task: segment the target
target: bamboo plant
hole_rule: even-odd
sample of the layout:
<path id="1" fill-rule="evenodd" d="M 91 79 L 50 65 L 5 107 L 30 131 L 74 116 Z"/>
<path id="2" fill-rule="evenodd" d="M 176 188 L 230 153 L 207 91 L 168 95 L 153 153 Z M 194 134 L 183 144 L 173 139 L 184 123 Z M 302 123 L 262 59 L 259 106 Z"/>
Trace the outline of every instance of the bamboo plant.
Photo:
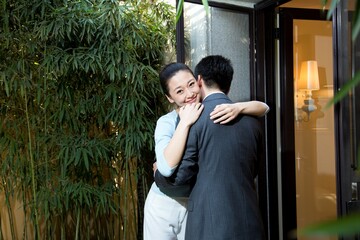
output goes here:
<path id="1" fill-rule="evenodd" d="M 2 0 L 0 6 L 0 195 L 5 196 L 6 214 L 0 208 L 0 240 L 5 238 L 3 229 L 5 221 L 9 223 L 11 239 L 132 239 L 141 238 L 141 209 L 147 190 L 147 179 L 151 172 L 153 156 L 153 133 L 157 117 L 164 112 L 166 105 L 158 83 L 157 72 L 164 62 L 166 49 L 174 40 L 174 14 L 171 6 L 160 1 L 74 0 L 63 1 L 23 0 Z M 15 219 L 15 201 L 21 202 L 24 219 Z M 19 230 L 15 222 L 20 223 L 23 229 Z"/>

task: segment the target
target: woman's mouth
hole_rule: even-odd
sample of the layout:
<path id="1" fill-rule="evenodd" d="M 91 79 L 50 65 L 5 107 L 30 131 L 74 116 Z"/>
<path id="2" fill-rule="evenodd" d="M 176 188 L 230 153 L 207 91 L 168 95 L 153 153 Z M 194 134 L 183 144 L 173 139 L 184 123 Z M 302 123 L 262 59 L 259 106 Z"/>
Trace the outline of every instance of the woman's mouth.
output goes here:
<path id="1" fill-rule="evenodd" d="M 187 104 L 196 103 L 197 99 L 196 97 L 194 98 L 193 98 L 185 102 Z"/>

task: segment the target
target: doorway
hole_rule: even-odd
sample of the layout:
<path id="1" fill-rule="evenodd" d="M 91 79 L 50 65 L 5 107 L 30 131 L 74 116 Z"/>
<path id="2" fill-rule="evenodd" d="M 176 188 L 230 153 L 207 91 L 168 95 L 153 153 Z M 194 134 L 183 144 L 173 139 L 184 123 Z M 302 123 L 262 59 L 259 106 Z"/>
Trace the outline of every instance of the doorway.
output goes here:
<path id="1" fill-rule="evenodd" d="M 279 8 L 279 26 L 281 33 L 279 41 L 280 51 L 280 76 L 279 87 L 281 94 L 279 94 L 281 108 L 286 109 L 280 116 L 280 128 L 282 141 L 281 145 L 282 151 L 280 160 L 282 188 L 284 238 L 292 230 L 301 228 L 317 222 L 337 218 L 336 159 L 334 107 L 325 108 L 326 104 L 333 96 L 334 77 L 333 66 L 333 59 L 332 22 L 326 19 L 324 13 L 320 14 L 319 10 Z M 304 236 L 297 239 L 309 239 Z M 322 239 L 338 239 L 326 237 Z"/>
<path id="2" fill-rule="evenodd" d="M 293 65 L 295 83 L 294 86 L 294 108 L 295 148 L 295 170 L 296 192 L 296 205 L 297 227 L 301 228 L 315 223 L 321 221 L 337 218 L 336 179 L 335 132 L 334 119 L 334 107 L 325 108 L 326 104 L 333 96 L 333 79 L 332 28 L 331 21 L 293 19 L 293 54 L 294 60 Z M 298 239 L 307 239 L 300 236 Z M 337 239 L 335 238 L 325 238 L 328 239 Z"/>
<path id="3" fill-rule="evenodd" d="M 357 74 L 360 68 L 360 39 L 351 43 L 351 21 L 354 10 L 354 1 L 343 0 L 339 2 L 331 20 L 326 19 L 327 11 L 323 9 L 320 1 L 303 1 L 293 0 L 280 3 L 276 1 L 265 1 L 256 5 L 256 26 L 257 84 L 261 88 L 256 90 L 260 96 L 264 96 L 271 109 L 266 119 L 267 145 L 267 176 L 268 214 L 268 239 L 289 239 L 289 232 L 302 226 L 319 220 L 342 216 L 352 211 L 360 211 L 360 192 L 359 155 L 360 87 L 355 88 L 340 102 L 327 109 L 325 105 L 344 84 Z M 299 87 L 301 67 L 304 61 L 309 67 L 313 66 L 312 60 L 316 61 L 320 86 L 304 85 L 308 88 Z M 316 29 L 314 35 L 311 28 Z M 304 43 L 298 41 L 305 38 Z"/>

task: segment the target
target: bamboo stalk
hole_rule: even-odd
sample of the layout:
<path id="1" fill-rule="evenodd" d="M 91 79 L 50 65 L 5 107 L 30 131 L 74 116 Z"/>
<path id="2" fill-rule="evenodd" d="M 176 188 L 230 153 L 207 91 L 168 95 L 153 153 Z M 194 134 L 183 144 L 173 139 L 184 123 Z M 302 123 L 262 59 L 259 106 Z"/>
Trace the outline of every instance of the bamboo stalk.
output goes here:
<path id="1" fill-rule="evenodd" d="M 46 216 L 50 216 L 49 209 L 49 203 L 47 200 L 45 204 L 45 218 L 44 222 L 45 226 L 45 231 L 44 235 L 49 237 L 50 240 L 51 232 L 51 227 L 50 229 L 51 224 L 48 224 L 48 219 Z M 48 149 L 47 144 L 44 144 L 44 153 L 43 151 L 45 158 L 45 175 L 46 181 L 49 181 L 49 170 L 48 153 Z M 45 106 L 43 110 L 44 118 L 44 130 L 46 136 L 48 132 L 47 119 L 47 109 Z M 45 74 L 45 77 L 43 78 L 44 82 L 44 102 L 45 102 L 47 95 L 47 74 Z M 46 45 L 45 43 L 44 54 L 45 55 L 47 54 L 47 50 Z M 46 69 L 45 73 L 49 72 L 47 68 Z M 47 185 L 47 187 L 51 187 L 49 186 Z"/>
<path id="2" fill-rule="evenodd" d="M 24 219 L 24 226 L 23 235 L 23 239 L 27 239 L 27 218 L 26 203 L 25 205 L 26 201 L 26 188 L 25 184 L 22 184 L 22 199 L 23 203 Z"/>
<path id="3" fill-rule="evenodd" d="M 127 195 L 129 182 L 128 169 L 128 160 L 130 159 L 126 159 L 125 164 L 125 180 L 124 203 L 124 226 L 123 239 L 126 239 L 127 229 L 127 223 L 128 219 L 127 212 L 128 207 L 127 200 Z"/>
<path id="4" fill-rule="evenodd" d="M 81 209 L 82 208 L 78 208 L 77 211 L 77 218 L 76 227 L 75 240 L 78 240 L 79 238 L 80 221 Z"/>
<path id="5" fill-rule="evenodd" d="M 134 187 L 132 179 L 132 171 L 135 171 L 136 169 L 137 162 L 137 158 L 133 158 L 131 162 L 130 161 L 129 177 L 130 175 L 129 182 L 130 180 L 130 185 L 131 203 L 133 207 L 132 210 L 133 212 L 132 216 L 133 216 L 135 220 L 130 222 L 134 223 L 133 224 L 133 231 L 136 232 L 137 222 L 137 213 L 136 215 L 137 207 L 137 202 L 136 195 L 134 191 Z M 135 188 L 136 190 L 136 185 Z"/>
<path id="6" fill-rule="evenodd" d="M 40 236 L 39 223 L 37 205 L 37 193 L 36 189 L 35 172 L 35 167 L 32 149 L 31 127 L 30 124 L 28 108 L 27 103 L 28 101 L 26 87 L 22 90 L 24 91 L 25 103 L 25 110 L 27 126 L 28 139 L 29 141 L 28 146 L 31 168 L 31 173 L 32 191 L 34 204 L 33 206 L 33 210 L 35 217 L 35 231 L 34 235 L 35 239 L 40 239 L 39 234 Z"/>

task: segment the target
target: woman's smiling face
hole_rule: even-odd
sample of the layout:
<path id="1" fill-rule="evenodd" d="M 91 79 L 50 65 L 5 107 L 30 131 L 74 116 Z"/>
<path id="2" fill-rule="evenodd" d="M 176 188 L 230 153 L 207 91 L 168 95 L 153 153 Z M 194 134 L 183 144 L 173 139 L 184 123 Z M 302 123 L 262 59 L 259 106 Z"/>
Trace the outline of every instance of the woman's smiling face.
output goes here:
<path id="1" fill-rule="evenodd" d="M 169 79 L 168 84 L 169 96 L 167 96 L 169 102 L 174 103 L 179 107 L 183 106 L 190 103 L 196 103 L 200 102 L 200 88 L 197 81 L 194 77 L 190 72 L 185 70 L 182 70 L 177 72 L 174 76 Z"/>

